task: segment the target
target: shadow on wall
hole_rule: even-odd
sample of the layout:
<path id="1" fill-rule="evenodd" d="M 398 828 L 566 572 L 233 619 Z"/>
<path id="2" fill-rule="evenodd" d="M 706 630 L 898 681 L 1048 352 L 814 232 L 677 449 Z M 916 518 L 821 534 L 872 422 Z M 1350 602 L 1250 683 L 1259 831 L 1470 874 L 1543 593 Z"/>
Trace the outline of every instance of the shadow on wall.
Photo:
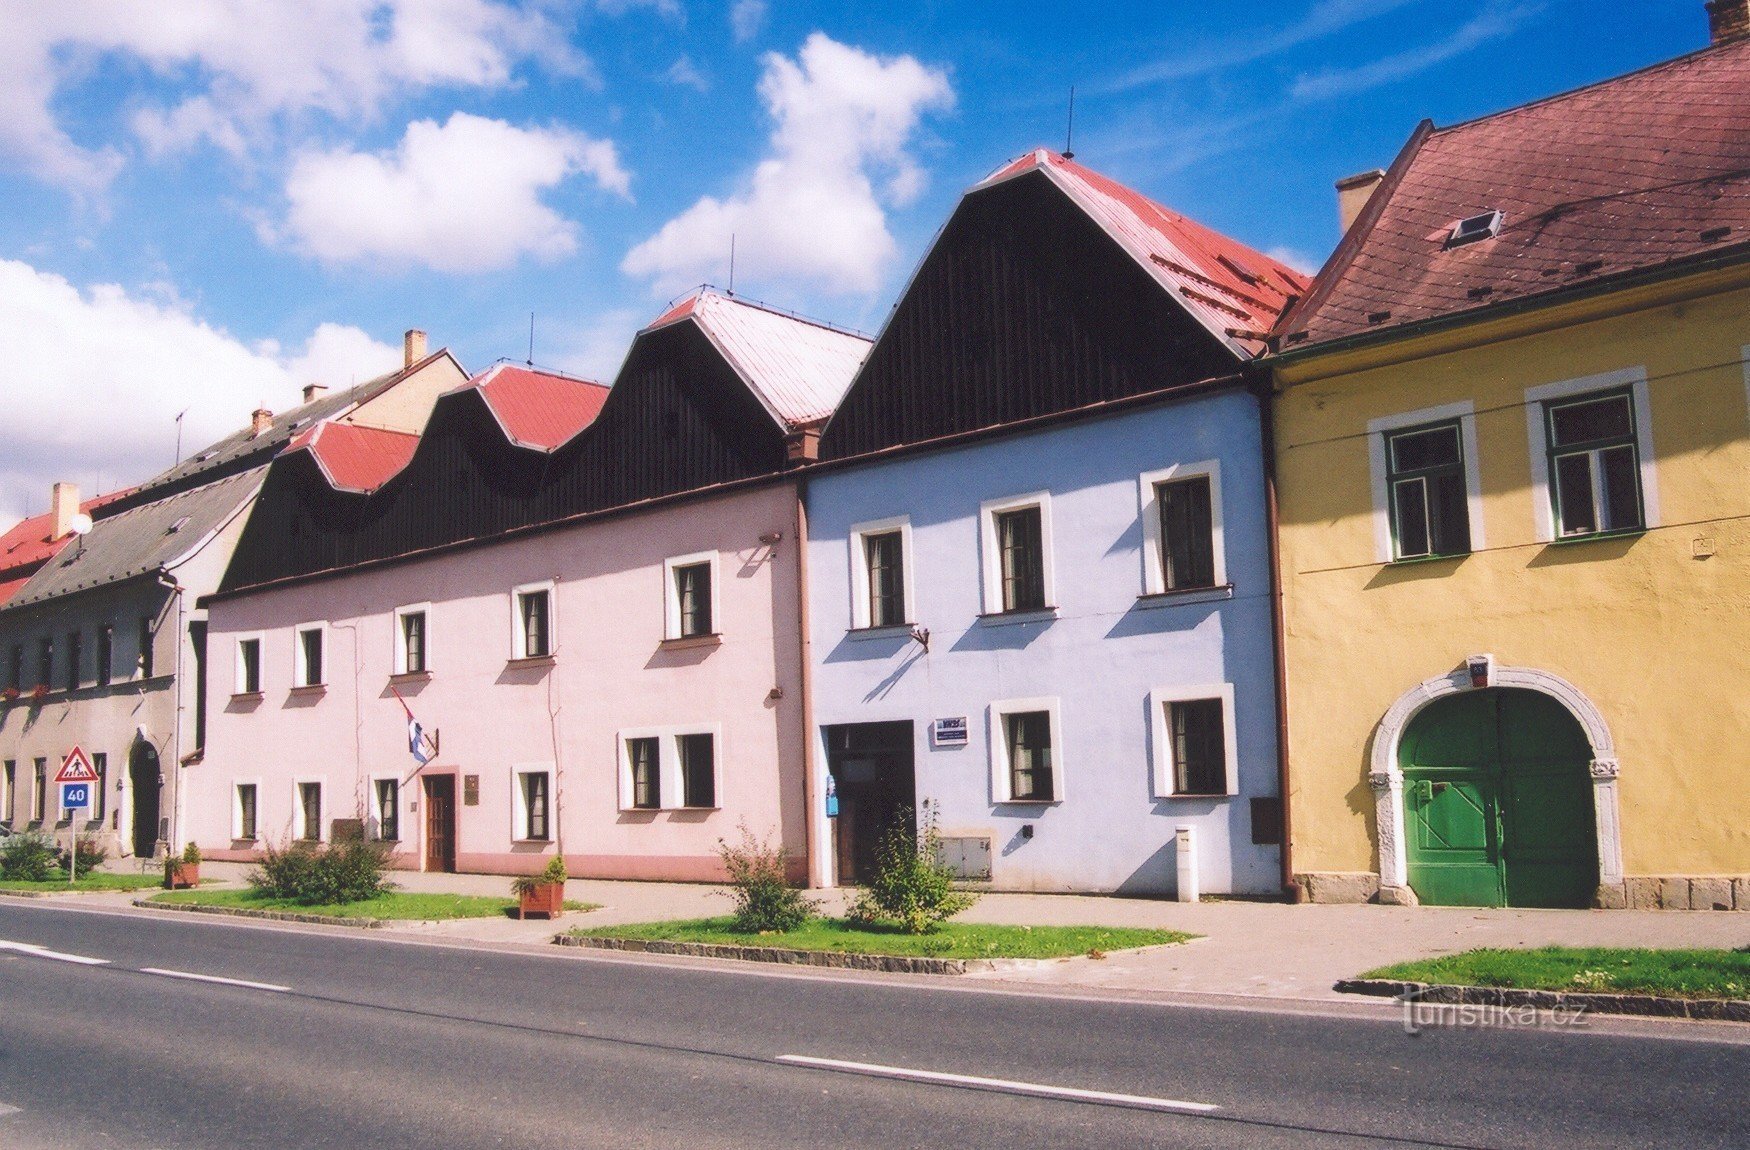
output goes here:
<path id="1" fill-rule="evenodd" d="M 1132 519 L 1121 534 L 1114 540 L 1105 553 L 1107 557 L 1121 554 L 1140 554 L 1142 543 L 1142 528 L 1140 519 Z"/>
<path id="2" fill-rule="evenodd" d="M 864 703 L 872 702 L 886 697 L 894 688 L 914 664 L 920 660 L 925 652 L 920 646 L 906 658 L 864 696 Z"/>
<path id="3" fill-rule="evenodd" d="M 1035 620 L 1019 621 L 981 619 L 962 633 L 950 649 L 956 652 L 1024 649 L 1041 636 L 1055 624 L 1056 618 L 1046 617 Z"/>
<path id="4" fill-rule="evenodd" d="M 1177 846 L 1175 837 L 1169 833 L 1165 842 L 1114 889 L 1115 894 L 1177 897 Z"/>
<path id="5" fill-rule="evenodd" d="M 1631 534 L 1547 544 L 1527 563 L 1529 569 L 1617 559 L 1626 555 L 1644 536 L 1644 531 Z"/>
<path id="6" fill-rule="evenodd" d="M 830 663 L 886 660 L 897 654 L 914 640 L 900 628 L 890 635 L 853 637 L 847 636 L 841 639 L 826 657 L 825 662 Z"/>
<path id="7" fill-rule="evenodd" d="M 1106 634 L 1106 638 L 1121 638 L 1142 635 L 1160 634 L 1173 631 L 1194 631 L 1219 613 L 1220 604 L 1232 600 L 1218 600 L 1213 602 L 1166 605 L 1152 604 L 1146 606 L 1139 603 L 1132 606 L 1116 621 Z"/>
<path id="8" fill-rule="evenodd" d="M 1457 572 L 1468 556 L 1401 561 L 1383 566 L 1371 577 L 1365 586 L 1372 589 L 1405 583 L 1450 577 Z"/>

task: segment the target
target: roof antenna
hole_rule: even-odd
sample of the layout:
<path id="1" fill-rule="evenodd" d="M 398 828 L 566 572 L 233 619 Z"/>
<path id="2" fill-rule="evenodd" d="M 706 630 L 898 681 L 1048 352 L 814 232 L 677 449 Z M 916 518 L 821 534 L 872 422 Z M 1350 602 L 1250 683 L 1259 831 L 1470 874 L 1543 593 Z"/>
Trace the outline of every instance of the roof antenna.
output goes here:
<path id="1" fill-rule="evenodd" d="M 175 417 L 176 431 L 176 446 L 174 466 L 181 463 L 181 448 L 183 425 L 183 420 L 189 409 L 185 409 Z"/>
<path id="2" fill-rule="evenodd" d="M 531 310 L 528 351 L 527 366 L 533 368 L 534 327 L 535 329 L 535 313 Z"/>
<path id="3" fill-rule="evenodd" d="M 732 231 L 727 295 L 734 296 L 734 291 L 735 263 L 736 249 L 736 236 Z"/>
<path id="4" fill-rule="evenodd" d="M 1073 135 L 1074 101 L 1075 89 L 1072 84 L 1069 91 L 1069 101 L 1068 122 L 1066 130 L 1066 143 L 1063 155 L 1064 159 L 1071 160 L 1075 157 L 1072 149 Z"/>

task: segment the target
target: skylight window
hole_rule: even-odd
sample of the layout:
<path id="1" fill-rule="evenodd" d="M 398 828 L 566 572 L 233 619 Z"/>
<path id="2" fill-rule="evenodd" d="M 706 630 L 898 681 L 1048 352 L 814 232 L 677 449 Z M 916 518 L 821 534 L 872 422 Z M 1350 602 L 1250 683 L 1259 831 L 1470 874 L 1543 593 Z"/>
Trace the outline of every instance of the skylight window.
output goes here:
<path id="1" fill-rule="evenodd" d="M 1500 210 L 1493 210 L 1463 219 L 1454 225 L 1445 246 L 1449 248 L 1461 246 L 1498 236 L 1504 217 Z"/>

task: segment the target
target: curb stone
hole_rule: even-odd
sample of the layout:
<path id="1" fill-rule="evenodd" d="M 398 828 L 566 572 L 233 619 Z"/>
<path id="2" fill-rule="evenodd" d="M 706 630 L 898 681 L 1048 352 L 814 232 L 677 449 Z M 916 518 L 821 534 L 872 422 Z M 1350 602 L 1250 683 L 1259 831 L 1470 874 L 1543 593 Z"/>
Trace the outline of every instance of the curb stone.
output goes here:
<path id="1" fill-rule="evenodd" d="M 915 956 L 876 955 L 770 947 L 696 943 L 662 940 L 631 939 L 558 934 L 551 940 L 557 945 L 594 949 L 682 956 L 733 959 L 747 961 L 898 973 L 953 975 L 999 970 L 1028 969 L 1060 961 L 1055 959 L 950 959 Z"/>
<path id="2" fill-rule="evenodd" d="M 330 916 L 284 911 L 274 911 L 249 908 L 216 906 L 193 904 L 175 904 L 155 903 L 147 899 L 135 899 L 133 906 L 151 910 L 207 914 L 312 924 L 372 929 L 381 928 L 387 920 L 368 918 Z"/>
<path id="3" fill-rule="evenodd" d="M 1412 998 L 1420 1002 L 1447 1005 L 1475 1005 L 1497 1007 L 1531 1007 L 1543 1010 L 1563 1010 L 1620 1015 L 1750 1023 L 1750 1000 L 1688 999 L 1649 995 L 1549 991 L 1440 984 L 1376 979 L 1339 980 L 1332 988 L 1338 992 L 1383 997 Z"/>
<path id="4" fill-rule="evenodd" d="M 0 897 L 27 899 L 59 898 L 69 896 L 89 896 L 131 893 L 121 889 L 88 889 L 46 890 L 14 890 L 0 889 Z"/>

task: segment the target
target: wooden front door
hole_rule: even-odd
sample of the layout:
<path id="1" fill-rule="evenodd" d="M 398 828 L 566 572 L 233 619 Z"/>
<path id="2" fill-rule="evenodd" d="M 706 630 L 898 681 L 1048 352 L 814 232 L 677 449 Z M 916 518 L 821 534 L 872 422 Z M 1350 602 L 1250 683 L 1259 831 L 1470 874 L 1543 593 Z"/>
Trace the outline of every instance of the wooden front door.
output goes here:
<path id="1" fill-rule="evenodd" d="M 1410 886 L 1423 902 L 1442 905 L 1572 907 L 1590 906 L 1598 875 L 1587 740 L 1577 721 L 1560 702 L 1534 691 L 1488 688 L 1442 699 L 1416 716 L 1400 743 L 1399 759 L 1403 774 Z"/>
<path id="2" fill-rule="evenodd" d="M 826 727 L 830 770 L 835 784 L 839 812 L 834 824 L 838 882 L 849 883 L 866 881 L 874 871 L 877 846 L 894 821 L 914 818 L 915 788 L 912 723 L 908 722 L 885 722 Z"/>
<path id="3" fill-rule="evenodd" d="M 455 777 L 450 775 L 424 777 L 425 825 L 425 871 L 451 873 L 456 871 L 455 792 Z"/>

